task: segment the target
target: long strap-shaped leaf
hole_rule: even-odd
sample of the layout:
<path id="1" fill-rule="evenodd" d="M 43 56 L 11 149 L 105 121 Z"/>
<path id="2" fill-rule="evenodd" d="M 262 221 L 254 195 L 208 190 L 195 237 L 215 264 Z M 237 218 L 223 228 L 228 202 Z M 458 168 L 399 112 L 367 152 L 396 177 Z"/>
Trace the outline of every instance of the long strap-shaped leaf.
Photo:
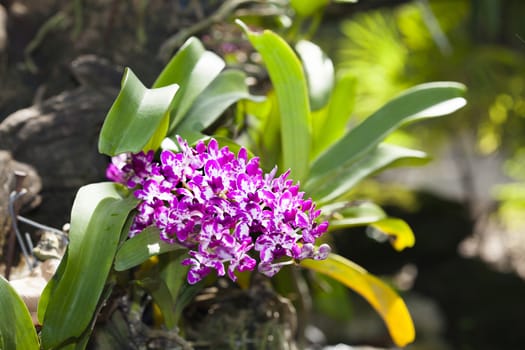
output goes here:
<path id="1" fill-rule="evenodd" d="M 158 129 L 170 110 L 172 101 L 179 86 L 175 84 L 155 89 L 147 89 L 128 67 L 124 74 L 121 90 L 107 115 L 100 134 L 99 143 L 99 151 L 110 156 L 126 152 L 139 152 L 150 140 Z M 164 135 L 156 138 L 162 139 Z"/>
<path id="2" fill-rule="evenodd" d="M 153 85 L 153 89 L 171 84 L 178 84 L 181 88 L 179 92 L 174 99 L 173 104 L 173 109 L 168 128 L 169 132 L 169 136 L 174 136 L 173 131 L 182 120 L 184 120 L 186 114 L 202 91 L 216 78 L 225 66 L 225 62 L 221 57 L 214 53 L 205 49 L 200 40 L 194 37 L 190 37 L 177 52 L 159 75 Z"/>
<path id="3" fill-rule="evenodd" d="M 355 104 L 356 94 L 357 80 L 354 75 L 348 72 L 339 72 L 336 77 L 336 81 L 328 102 L 327 106 L 320 110 L 312 113 L 312 129 L 313 149 L 312 156 L 317 156 L 329 146 L 336 141 L 343 137 L 346 131 Z"/>
<path id="4" fill-rule="evenodd" d="M 230 69 L 222 72 L 204 90 L 196 99 L 180 123 L 175 129 L 175 134 L 182 135 L 190 144 L 205 136 L 200 133 L 215 122 L 229 106 L 242 99 L 258 100 L 258 98 L 250 94 L 247 86 L 245 82 L 246 76 L 244 72 L 237 70 Z"/>
<path id="5" fill-rule="evenodd" d="M 261 33 L 254 32 L 248 29 L 240 20 L 236 21 L 243 28 L 250 42 L 261 55 L 265 64 L 277 96 L 281 121 L 282 146 L 284 169 L 291 169 L 292 177 L 297 180 L 301 180 L 305 178 L 308 168 L 308 164 L 311 146 L 310 123 L 310 112 L 307 85 L 301 63 L 290 46 L 280 37 L 272 31 L 266 30 Z"/>
<path id="6" fill-rule="evenodd" d="M 176 126 L 184 119 L 186 114 L 199 95 L 219 74 L 225 66 L 224 60 L 216 54 L 210 51 L 205 51 L 195 64 L 188 80 L 184 82 L 186 85 L 181 85 L 182 89 L 180 95 L 180 99 L 175 107 L 172 117 L 170 121 L 169 132 L 171 133 Z M 185 69 L 185 66 L 180 66 L 179 69 Z"/>
<path id="7" fill-rule="evenodd" d="M 357 160 L 343 165 L 326 175 L 321 177 L 314 181 L 308 181 L 305 185 L 305 190 L 316 200 L 320 203 L 328 203 L 342 196 L 352 189 L 358 182 L 371 175 L 385 168 L 401 165 L 419 165 L 426 164 L 430 158 L 423 152 L 389 144 L 382 143 Z"/>
<path id="8" fill-rule="evenodd" d="M 7 280 L 0 276 L 0 349 L 16 349 L 39 350 L 39 344 L 38 337 L 36 332 L 29 312 L 25 304 Z"/>
<path id="9" fill-rule="evenodd" d="M 206 50 L 199 39 L 195 37 L 190 37 L 179 49 L 164 68 L 155 81 L 152 86 L 152 88 L 157 88 L 167 86 L 175 83 L 182 86 L 189 78 L 195 65 Z M 178 96 L 176 100 L 181 99 Z M 184 70 L 180 68 L 184 66 Z"/>
<path id="10" fill-rule="evenodd" d="M 401 219 L 389 217 L 386 214 L 378 205 L 370 202 L 336 202 L 321 207 L 324 217 L 330 222 L 329 226 L 330 230 L 336 230 L 349 227 L 369 225 L 390 237 L 390 242 L 396 250 L 400 251 L 406 248 L 411 247 L 415 244 L 415 237 L 413 232 L 409 225 Z"/>
<path id="11" fill-rule="evenodd" d="M 300 40 L 295 46 L 296 51 L 301 59 L 304 69 L 308 87 L 310 104 L 312 111 L 319 110 L 327 104 L 330 98 L 335 83 L 333 62 L 331 60 L 322 50 L 318 45 L 306 40 Z"/>
<path id="12" fill-rule="evenodd" d="M 356 203 L 348 202 L 335 202 L 321 207 L 323 218 L 326 218 L 329 222 L 329 230 L 333 231 L 344 228 L 359 226 L 365 226 L 386 218 L 387 216 L 383 209 L 375 203 L 369 202 Z"/>
<path id="13" fill-rule="evenodd" d="M 349 132 L 340 140 L 320 155 L 312 164 L 309 180 L 314 180 L 346 164 L 354 161 L 377 145 L 391 132 L 406 122 L 449 114 L 464 106 L 466 102 L 463 96 L 466 87 L 460 83 L 450 82 L 435 82 L 420 85 L 413 87 L 389 102 Z"/>
<path id="14" fill-rule="evenodd" d="M 409 225 L 402 219 L 388 217 L 378 221 L 370 224 L 370 225 L 385 234 L 390 236 L 392 245 L 397 251 L 401 251 L 407 248 L 413 247 L 415 243 L 415 237 L 413 232 Z"/>
<path id="15" fill-rule="evenodd" d="M 41 336 L 44 349 L 55 348 L 68 341 L 76 342 L 86 330 L 93 318 L 113 263 L 123 226 L 129 213 L 137 205 L 137 200 L 133 196 L 123 197 L 113 182 L 91 184 L 83 187 L 78 192 L 73 205 L 71 219 L 70 242 L 68 248 L 66 264 L 51 293 L 44 316 L 44 321 Z"/>
<path id="16" fill-rule="evenodd" d="M 300 265 L 328 276 L 342 283 L 364 297 L 383 319 L 388 329 L 393 340 L 397 346 L 402 347 L 413 341 L 415 337 L 415 330 L 414 325 L 408 310 L 404 302 L 395 291 L 376 277 L 370 274 L 364 269 L 352 262 L 336 254 L 330 254 L 328 258 L 322 261 L 307 259 L 302 261 Z"/>
<path id="17" fill-rule="evenodd" d="M 151 257 L 159 255 L 171 251 L 185 249 L 185 248 L 177 244 L 170 244 L 160 240 L 158 228 L 151 226 L 145 229 L 139 234 L 124 242 L 119 249 L 116 255 L 114 265 L 116 271 L 123 271 L 139 265 Z"/>

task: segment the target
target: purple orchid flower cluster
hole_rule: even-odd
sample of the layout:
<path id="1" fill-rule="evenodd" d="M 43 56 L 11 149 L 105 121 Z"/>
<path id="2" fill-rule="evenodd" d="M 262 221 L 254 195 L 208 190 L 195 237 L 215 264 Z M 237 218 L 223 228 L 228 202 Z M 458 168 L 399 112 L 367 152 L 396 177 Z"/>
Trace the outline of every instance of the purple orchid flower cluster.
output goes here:
<path id="1" fill-rule="evenodd" d="M 200 281 L 214 269 L 219 276 L 228 275 L 231 280 L 236 281 L 235 271 L 252 271 L 257 266 L 260 272 L 270 277 L 276 274 L 283 266 L 308 258 L 323 260 L 329 255 L 330 247 L 326 244 L 316 247 L 313 242 L 327 230 L 328 222 L 316 223 L 320 213 L 311 199 L 304 199 L 304 192 L 299 192 L 299 186 L 288 179 L 289 171 L 275 178 L 277 167 L 267 174 L 263 174 L 257 157 L 248 159 L 247 151 L 242 147 L 237 156 L 226 147 L 219 148 L 217 140 L 211 139 L 207 145 L 200 140 L 192 149 L 182 137 L 176 137 L 181 151 L 176 153 L 164 149 L 160 155 L 160 162 L 154 161 L 154 151 L 114 156 L 106 174 L 109 179 L 121 183 L 134 190 L 134 194 L 140 201 L 130 231 L 130 236 L 134 236 L 150 225 L 156 226 L 160 232 L 160 238 L 169 243 L 176 243 L 189 248 L 189 257 L 181 263 L 190 266 L 187 279 L 191 285 Z"/>

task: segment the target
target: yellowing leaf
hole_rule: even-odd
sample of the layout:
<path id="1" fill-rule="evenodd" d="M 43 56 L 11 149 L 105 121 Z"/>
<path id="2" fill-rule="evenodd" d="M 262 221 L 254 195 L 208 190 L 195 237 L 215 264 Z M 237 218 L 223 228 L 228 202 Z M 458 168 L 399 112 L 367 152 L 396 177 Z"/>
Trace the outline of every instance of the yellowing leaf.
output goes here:
<path id="1" fill-rule="evenodd" d="M 396 218 L 386 218 L 379 221 L 372 223 L 371 226 L 380 231 L 388 235 L 392 238 L 391 243 L 396 250 L 400 251 L 406 248 L 413 247 L 415 243 L 415 237 L 412 230 L 408 224 L 403 220 Z"/>
<path id="2" fill-rule="evenodd" d="M 328 258 L 323 261 L 307 259 L 302 261 L 300 265 L 318 272 L 330 277 L 340 282 L 355 291 L 368 301 L 372 307 L 376 310 L 383 319 L 395 344 L 400 347 L 402 347 L 412 342 L 415 337 L 415 330 L 413 322 L 408 310 L 403 300 L 393 289 L 376 277 L 370 274 L 365 270 L 356 264 L 336 254 L 330 254 Z"/>

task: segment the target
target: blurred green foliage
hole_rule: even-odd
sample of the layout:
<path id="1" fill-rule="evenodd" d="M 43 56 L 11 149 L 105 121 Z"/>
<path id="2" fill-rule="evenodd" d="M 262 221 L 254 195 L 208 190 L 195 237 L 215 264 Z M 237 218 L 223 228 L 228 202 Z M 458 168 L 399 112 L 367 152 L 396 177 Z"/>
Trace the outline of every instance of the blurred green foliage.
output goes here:
<path id="1" fill-rule="evenodd" d="M 467 98 L 471 103 L 454 118 L 433 122 L 431 128 L 420 124 L 393 134 L 387 141 L 411 147 L 438 147 L 452 137 L 470 137 L 475 140 L 475 149 L 479 156 L 489 156 L 497 153 L 505 155 L 504 174 L 521 183 L 507 188 L 499 186 L 493 190 L 496 199 L 501 202 L 500 211 L 501 217 L 506 224 L 513 226 L 522 221 L 520 212 L 525 206 L 525 193 L 514 189 L 524 181 L 525 144 L 523 137 L 525 130 L 525 58 L 523 54 L 525 26 L 520 15 L 525 11 L 525 3 L 517 1 L 420 0 L 408 2 L 403 5 L 360 13 L 341 22 L 340 29 L 344 36 L 337 46 L 336 67 L 353 75 L 356 80 L 356 97 L 360 102 L 354 110 L 355 117 L 361 119 L 398 92 L 413 84 L 436 79 L 453 79 L 464 83 L 469 87 Z"/>

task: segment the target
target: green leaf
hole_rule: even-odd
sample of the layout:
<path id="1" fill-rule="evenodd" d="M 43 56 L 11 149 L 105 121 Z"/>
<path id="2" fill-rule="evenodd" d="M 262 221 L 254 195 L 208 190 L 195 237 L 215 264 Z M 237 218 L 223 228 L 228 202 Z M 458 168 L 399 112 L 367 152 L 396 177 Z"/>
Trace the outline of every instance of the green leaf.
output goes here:
<path id="1" fill-rule="evenodd" d="M 192 71 L 189 79 L 184 86 L 182 86 L 180 101 L 175 107 L 174 114 L 171 120 L 169 129 L 170 133 L 184 117 L 199 95 L 219 74 L 225 66 L 225 62 L 221 57 L 210 51 L 205 51 L 196 64 Z M 179 69 L 184 69 L 184 67 L 179 67 Z"/>
<path id="2" fill-rule="evenodd" d="M 292 177 L 297 180 L 304 179 L 308 170 L 308 165 L 311 147 L 310 114 L 307 84 L 300 61 L 286 41 L 272 31 L 266 30 L 261 33 L 252 32 L 240 20 L 235 21 L 242 27 L 254 48 L 260 53 L 268 71 L 270 78 L 276 93 L 280 113 L 281 135 L 284 169 L 291 169 Z"/>
<path id="3" fill-rule="evenodd" d="M 315 273 L 310 276 L 311 281 L 310 284 L 312 285 L 311 290 L 314 307 L 320 314 L 325 315 L 336 321 L 347 322 L 352 319 L 352 305 L 351 296 L 344 285 L 333 279 L 319 273 Z"/>
<path id="4" fill-rule="evenodd" d="M 36 350 L 40 349 L 39 340 L 28 309 L 21 298 L 7 280 L 0 276 L 0 349 L 19 349 Z"/>
<path id="5" fill-rule="evenodd" d="M 354 75 L 348 72 L 337 73 L 335 85 L 332 92 L 328 106 L 312 114 L 313 136 L 313 150 L 312 155 L 316 156 L 323 151 L 330 145 L 343 137 L 347 129 L 350 118 L 355 105 L 357 81 Z"/>
<path id="6" fill-rule="evenodd" d="M 180 48 L 164 68 L 155 81 L 152 86 L 152 88 L 157 88 L 175 84 L 182 86 L 188 81 L 196 64 L 206 50 L 199 39 L 195 37 L 190 37 Z M 180 100 L 180 94 L 175 100 Z"/>
<path id="7" fill-rule="evenodd" d="M 166 284 L 162 279 L 158 278 L 145 277 L 145 278 L 136 281 L 137 285 L 144 289 L 150 293 L 152 297 L 154 302 L 158 305 L 162 313 L 166 327 L 169 329 L 173 329 L 176 325 L 176 320 L 174 317 L 173 311 L 175 307 L 173 303 L 173 299 L 169 289 Z"/>
<path id="8" fill-rule="evenodd" d="M 60 346 L 60 350 L 84 350 L 87 346 L 90 341 L 92 332 L 95 326 L 96 321 L 98 313 L 101 309 L 106 303 L 110 296 L 113 289 L 114 284 L 112 283 L 107 285 L 104 289 L 101 297 L 97 306 L 97 311 L 92 317 L 90 324 L 82 334 L 80 337 L 76 338 L 74 342 L 68 342 L 66 345 Z"/>
<path id="9" fill-rule="evenodd" d="M 390 133 L 403 124 L 420 119 L 440 116 L 449 114 L 464 106 L 466 102 L 464 98 L 465 86 L 454 82 L 436 82 L 416 86 L 408 90 L 385 105 L 352 130 L 318 157 L 311 166 L 310 179 L 314 180 L 335 170 L 346 164 L 354 161 L 373 148 Z"/>
<path id="10" fill-rule="evenodd" d="M 237 70 L 225 70 L 216 77 L 196 99 L 186 114 L 181 122 L 175 129 L 174 133 L 183 136 L 190 144 L 205 136 L 200 133 L 213 124 L 224 112 L 229 107 L 236 102 L 243 99 L 248 99 L 253 101 L 260 100 L 249 93 L 245 80 L 246 76 L 244 72 Z"/>
<path id="11" fill-rule="evenodd" d="M 373 223 L 370 226 L 376 229 L 389 236 L 390 236 L 392 245 L 397 251 L 401 251 L 406 248 L 413 247 L 415 243 L 415 237 L 413 232 L 409 225 L 403 220 L 396 218 L 385 218 L 381 220 Z"/>
<path id="12" fill-rule="evenodd" d="M 170 61 L 161 73 L 153 85 L 155 87 L 163 86 L 175 83 L 182 87 L 173 102 L 173 108 L 168 129 L 168 136 L 173 136 L 173 131 L 181 121 L 185 118 L 186 114 L 195 102 L 197 98 L 219 74 L 225 66 L 225 62 L 221 57 L 210 51 L 205 50 L 200 41 L 193 37 L 187 40 L 187 41 Z"/>
<path id="13" fill-rule="evenodd" d="M 279 108 L 277 104 L 277 97 L 274 90 L 269 90 L 265 100 L 261 102 L 245 101 L 244 103 L 245 111 L 249 116 L 253 116 L 257 118 L 257 122 L 253 127 L 248 129 L 249 136 L 253 138 L 254 142 L 257 146 L 257 154 L 260 156 L 261 168 L 269 171 L 278 164 L 282 165 L 282 153 L 281 138 L 280 117 Z"/>
<path id="14" fill-rule="evenodd" d="M 402 298 L 390 287 L 383 282 L 378 278 L 370 274 L 365 270 L 356 264 L 336 254 L 330 254 L 328 258 L 322 261 L 307 259 L 301 261 L 300 265 L 318 272 L 330 277 L 342 283 L 362 296 L 376 311 L 383 319 L 387 327 L 394 342 L 397 346 L 402 347 L 412 342 L 415 337 L 415 330 L 414 325 L 408 310 Z"/>
<path id="15" fill-rule="evenodd" d="M 353 163 L 347 163 L 314 181 L 308 181 L 305 185 L 304 189 L 315 199 L 321 203 L 327 203 L 344 195 L 350 191 L 358 182 L 375 173 L 388 167 L 426 164 L 429 160 L 428 156 L 423 152 L 393 145 L 383 143 Z"/>
<path id="16" fill-rule="evenodd" d="M 371 202 L 363 202 L 359 203 L 347 202 L 339 202 L 337 203 L 332 203 L 321 207 L 323 217 L 325 217 L 329 222 L 329 229 L 334 230 L 342 228 L 368 225 L 372 223 L 383 219 L 387 217 L 386 214 L 381 207 Z"/>
<path id="17" fill-rule="evenodd" d="M 290 0 L 290 4 L 293 10 L 299 15 L 305 17 L 311 16 L 322 10 L 329 2 L 329 0 L 307 0 L 309 1 L 301 0 Z"/>
<path id="18" fill-rule="evenodd" d="M 189 305 L 194 299 L 197 294 L 202 291 L 205 286 L 210 284 L 209 280 L 212 278 L 212 274 L 207 276 L 209 277 L 191 286 L 189 283 L 184 283 L 180 286 L 179 293 L 177 294 L 174 313 L 173 311 L 176 325 L 178 323 L 183 312 L 185 307 Z"/>
<path id="19" fill-rule="evenodd" d="M 160 238 L 158 228 L 151 226 L 146 228 L 140 233 L 128 240 L 124 242 L 117 252 L 115 259 L 115 265 L 114 267 L 116 271 L 123 271 L 139 265 L 151 257 L 156 256 L 171 251 L 185 249 L 187 249 L 177 244 L 170 244 L 163 241 Z"/>
<path id="20" fill-rule="evenodd" d="M 45 314 L 41 336 L 44 349 L 53 348 L 70 341 L 76 342 L 85 333 L 91 322 L 104 289 L 116 253 L 121 231 L 131 210 L 137 205 L 137 200 L 132 196 L 123 197 L 119 190 L 119 186 L 113 183 L 106 182 L 92 184 L 82 187 L 78 192 L 73 205 L 71 217 L 70 242 L 68 248 L 68 256 L 62 277 L 57 281 L 49 299 Z"/>
<path id="21" fill-rule="evenodd" d="M 170 113 L 166 113 L 162 119 L 159 125 L 156 130 L 150 138 L 146 145 L 142 148 L 144 152 L 151 150 L 157 150 L 166 136 L 168 131 L 170 117 Z"/>
<path id="22" fill-rule="evenodd" d="M 172 296 L 172 304 L 175 306 L 167 311 L 163 310 L 163 313 L 170 312 L 173 319 L 174 324 L 178 324 L 182 311 L 183 307 L 179 304 L 183 303 L 180 296 L 181 291 L 189 284 L 186 283 L 189 266 L 184 266 L 180 263 L 185 259 L 188 258 L 188 254 L 183 251 L 175 251 L 173 252 L 169 252 L 159 257 L 160 277 L 159 277 L 168 288 L 171 296 Z"/>
<path id="23" fill-rule="evenodd" d="M 129 328 L 129 322 L 125 316 L 124 318 L 124 311 L 118 309 L 111 314 L 110 318 L 103 327 L 97 327 L 97 331 L 93 334 L 91 345 L 93 349 L 102 350 L 129 350 L 129 339 L 131 336 Z"/>
<path id="24" fill-rule="evenodd" d="M 68 254 L 67 248 L 65 253 L 61 260 L 56 272 L 53 276 L 48 282 L 43 291 L 39 300 L 37 310 L 37 317 L 40 324 L 43 324 L 44 320 L 45 313 L 50 300 L 51 296 L 55 289 L 58 282 L 62 277 L 67 264 Z"/>
<path id="25" fill-rule="evenodd" d="M 176 84 L 156 89 L 147 89 L 129 68 L 125 69 L 121 90 L 107 115 L 101 131 L 98 146 L 100 152 L 112 156 L 126 152 L 139 152 L 152 138 L 163 139 L 155 134 L 162 125 L 163 119 L 170 110 L 171 103 L 178 89 Z"/>
<path id="26" fill-rule="evenodd" d="M 321 49 L 318 45 L 306 40 L 301 40 L 296 44 L 295 48 L 302 62 L 306 77 L 309 94 L 309 98 L 311 109 L 312 111 L 319 110 L 328 103 L 334 84 L 334 67 L 331 60 Z"/>

